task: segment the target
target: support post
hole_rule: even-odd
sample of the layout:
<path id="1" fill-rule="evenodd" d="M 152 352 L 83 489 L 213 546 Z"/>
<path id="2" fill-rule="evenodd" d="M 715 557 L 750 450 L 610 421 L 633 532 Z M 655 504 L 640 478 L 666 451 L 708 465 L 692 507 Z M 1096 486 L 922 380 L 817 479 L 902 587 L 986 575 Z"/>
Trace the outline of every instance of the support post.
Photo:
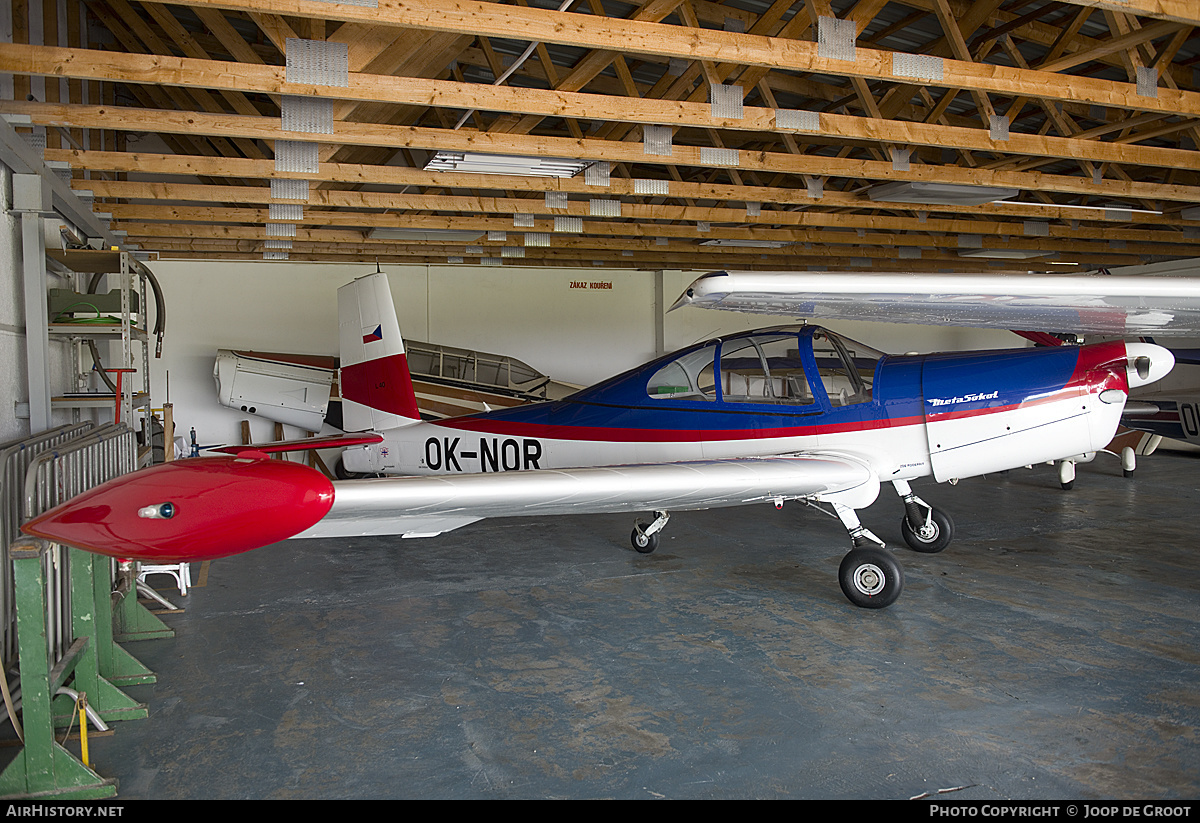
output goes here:
<path id="1" fill-rule="evenodd" d="M 72 635 L 75 640 L 86 639 L 86 644 L 74 670 L 75 690 L 87 693 L 89 703 L 105 721 L 148 718 L 148 710 L 145 704 L 135 701 L 119 689 L 102 672 L 107 669 L 120 676 L 123 684 L 155 682 L 155 676 L 139 662 L 135 660 L 113 643 L 110 589 L 107 558 L 72 548 L 69 552 L 72 605 Z M 56 710 L 64 720 L 74 711 L 74 701 L 59 697 Z M 107 657 L 106 666 L 101 666 L 101 656 Z"/>
<path id="2" fill-rule="evenodd" d="M 20 538 L 10 546 L 17 608 L 17 623 L 22 691 L 24 746 L 18 756 L 0 775 L 0 796 L 11 798 L 50 798 L 95 799 L 116 796 L 116 779 L 103 779 L 55 741 L 51 705 L 51 684 L 47 649 L 45 585 L 43 574 L 43 556 L 50 548 L 48 541 L 32 538 Z"/>
<path id="3" fill-rule="evenodd" d="M 50 429 L 51 419 L 46 259 L 42 227 L 43 215 L 52 210 L 50 187 L 40 174 L 13 174 L 13 211 L 20 214 L 23 296 L 25 319 L 25 336 L 29 399 L 29 422 L 31 435 Z"/>
<path id="4" fill-rule="evenodd" d="M 667 310 L 665 290 L 665 272 L 661 270 L 656 270 L 653 275 L 654 331 L 654 349 L 656 358 L 666 353 L 665 315 Z"/>
<path id="5" fill-rule="evenodd" d="M 136 576 L 131 563 L 123 561 L 121 565 L 121 578 L 115 594 L 119 601 L 110 611 L 111 621 L 99 621 L 113 627 L 114 637 L 107 638 L 100 648 L 110 648 L 112 653 L 108 662 L 101 658 L 101 672 L 119 684 L 146 683 L 156 682 L 155 676 L 113 641 L 127 642 L 131 641 L 174 637 L 174 632 L 137 600 Z M 97 557 L 96 562 L 108 562 Z M 106 601 L 112 603 L 112 594 Z M 102 625 L 97 632 L 104 632 Z"/>

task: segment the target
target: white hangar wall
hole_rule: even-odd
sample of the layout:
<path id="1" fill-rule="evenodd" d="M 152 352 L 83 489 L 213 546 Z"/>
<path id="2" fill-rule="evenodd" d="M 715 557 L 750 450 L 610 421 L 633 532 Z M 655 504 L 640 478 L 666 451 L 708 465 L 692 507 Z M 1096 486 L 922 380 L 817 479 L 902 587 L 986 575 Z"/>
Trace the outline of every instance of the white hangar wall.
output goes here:
<path id="1" fill-rule="evenodd" d="M 560 380 L 587 385 L 642 363 L 656 354 L 655 272 L 609 269 L 540 269 L 521 267 L 386 266 L 403 334 L 405 338 L 511 355 Z M 342 264 L 275 262 L 158 261 L 150 264 L 164 291 L 169 318 L 162 359 L 152 361 L 154 406 L 164 403 L 168 371 L 178 435 L 195 426 L 200 444 L 239 442 L 241 420 L 249 418 L 255 441 L 272 440 L 272 423 L 218 406 L 212 372 L 216 350 L 224 348 L 334 355 L 337 349 L 336 288 L 375 269 L 374 263 Z M 892 352 L 1021 346 L 1023 342 L 1009 333 L 858 322 L 836 324 L 837 330 L 864 343 Z M 665 315 L 663 334 L 667 351 L 719 334 L 771 324 L 771 318 L 697 309 L 685 309 Z M 668 307 L 699 273 L 671 271 L 662 273 L 664 301 Z"/>

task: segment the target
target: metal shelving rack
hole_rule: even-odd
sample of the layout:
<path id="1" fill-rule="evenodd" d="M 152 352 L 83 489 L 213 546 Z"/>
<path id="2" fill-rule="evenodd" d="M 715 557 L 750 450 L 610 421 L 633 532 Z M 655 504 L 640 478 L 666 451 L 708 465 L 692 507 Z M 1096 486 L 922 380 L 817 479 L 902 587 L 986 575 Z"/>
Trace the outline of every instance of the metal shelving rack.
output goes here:
<path id="1" fill-rule="evenodd" d="M 105 325 L 84 325 L 76 323 L 48 323 L 49 338 L 70 339 L 73 344 L 76 369 L 74 390 L 67 394 L 51 397 L 51 407 L 57 409 L 67 408 L 73 410 L 73 420 L 78 421 L 81 409 L 112 408 L 115 402 L 114 395 L 89 391 L 90 368 L 83 365 L 89 361 L 83 347 L 87 341 L 107 341 L 120 340 L 121 350 L 119 361 L 109 367 L 138 370 L 122 386 L 121 419 L 133 427 L 134 409 L 150 409 L 149 333 L 146 327 L 147 287 L 148 273 L 143 264 L 127 252 L 104 250 L 51 250 L 46 254 L 80 279 L 99 273 L 118 275 L 121 298 L 121 312 L 118 322 Z M 136 293 L 139 297 L 136 323 L 130 295 Z M 80 291 L 81 282 L 75 286 Z"/>

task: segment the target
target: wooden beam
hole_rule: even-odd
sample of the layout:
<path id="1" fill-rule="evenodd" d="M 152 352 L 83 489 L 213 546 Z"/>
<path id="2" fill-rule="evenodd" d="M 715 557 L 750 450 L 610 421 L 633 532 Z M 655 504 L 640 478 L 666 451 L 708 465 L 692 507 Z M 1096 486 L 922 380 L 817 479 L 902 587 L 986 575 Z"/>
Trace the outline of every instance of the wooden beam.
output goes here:
<path id="1" fill-rule="evenodd" d="M 738 258 L 714 258 L 705 254 L 690 255 L 687 259 L 673 258 L 664 261 L 661 255 L 650 255 L 642 261 L 599 252 L 584 258 L 560 256 L 550 253 L 523 259 L 504 259 L 505 267 L 580 268 L 600 278 L 605 272 L 634 270 L 657 271 L 665 267 L 696 271 L 712 270 L 715 263 L 719 269 L 760 270 L 799 269 L 819 265 L 826 270 L 901 272 L 925 272 L 947 269 L 949 260 L 957 271 L 1003 274 L 1006 270 L 994 268 L 984 261 L 971 261 L 961 258 L 946 258 L 926 260 L 888 260 L 875 263 L 865 256 L 845 254 L 835 256 L 815 250 L 803 256 L 765 261 L 753 254 Z M 158 259 L 237 260 L 258 259 L 256 253 L 203 250 L 167 251 L 157 255 Z M 393 264 L 447 266 L 447 257 L 372 254 L 369 261 Z M 288 259 L 293 262 L 364 263 L 363 254 L 326 255 L 311 253 L 294 253 Z M 1087 270 L 1105 264 L 1103 259 L 1085 257 L 1077 262 L 1053 266 L 1056 273 Z M 451 264 L 456 271 L 482 265 L 480 258 L 464 258 L 464 262 Z M 1045 271 L 1048 267 L 1035 261 L 1022 261 L 1021 271 Z"/>
<path id="2" fill-rule="evenodd" d="M 509 37 L 519 31 L 523 39 L 618 52 L 634 48 L 639 53 L 787 70 L 908 83 L 911 78 L 893 73 L 892 52 L 858 48 L 855 61 L 819 57 L 816 43 L 705 29 L 703 38 L 687 27 L 641 21 L 617 19 L 468 0 L 382 0 L 377 9 L 307 0 L 188 0 L 180 4 L 196 8 L 219 8 L 366 23 L 495 37 Z M 942 86 L 1007 95 L 1028 94 L 1057 100 L 1094 103 L 1134 110 L 1161 110 L 1193 116 L 1200 115 L 1200 93 L 1162 90 L 1157 98 L 1138 97 L 1135 86 L 1048 71 L 1025 70 L 944 59 Z M 1156 23 L 1141 30 L 1146 37 L 1166 36 L 1178 29 L 1178 23 Z"/>
<path id="3" fill-rule="evenodd" d="M 886 234 L 865 233 L 860 237 L 845 233 L 797 230 L 764 232 L 747 239 L 770 239 L 784 245 L 778 248 L 700 245 L 715 236 L 681 232 L 679 227 L 663 227 L 657 236 L 627 231 L 613 235 L 551 235 L 551 247 L 525 247 L 513 232 L 505 242 L 487 242 L 485 232 L 495 230 L 496 221 L 478 220 L 455 223 L 481 235 L 475 242 L 439 242 L 372 239 L 364 233 L 298 226 L 292 248 L 321 247 L 371 255 L 388 250 L 420 255 L 502 256 L 502 249 L 525 248 L 527 257 L 552 254 L 565 258 L 586 258 L 601 253 L 617 254 L 628 252 L 678 258 L 685 255 L 701 255 L 701 266 L 720 267 L 731 255 L 756 259 L 792 256 L 851 255 L 881 259 L 899 259 L 898 246 L 889 242 Z M 183 224 L 121 222 L 129 237 L 152 249 L 185 242 L 234 243 L 248 251 L 261 250 L 267 239 L 262 228 L 219 223 Z M 1132 245 L 1117 252 L 1107 243 L 1090 243 L 1023 238 L 1015 244 L 1010 238 L 985 236 L 975 240 L 979 248 L 1001 250 L 1016 248 L 1057 252 L 1070 256 L 1087 256 L 1107 264 L 1137 264 L 1141 255 L 1156 247 L 1151 244 Z M 959 260 L 957 237 L 927 238 L 921 250 L 920 259 Z M 424 232 L 438 227 L 437 218 L 411 218 L 398 227 Z M 1196 245 L 1172 249 L 1180 257 L 1195 255 Z"/>
<path id="4" fill-rule="evenodd" d="M 1160 19 L 1187 23 L 1193 25 L 1200 25 L 1200 8 L 1194 0 L 1062 0 L 1066 2 L 1075 5 Z"/>
<path id="5" fill-rule="evenodd" d="M 635 223 L 587 218 L 587 208 L 572 208 L 573 214 L 585 217 L 582 235 L 649 237 L 685 237 L 699 241 L 724 237 L 794 241 L 830 240 L 829 236 L 802 233 L 822 229 L 852 229 L 866 231 L 911 232 L 916 242 L 893 241 L 897 245 L 934 246 L 948 244 L 957 245 L 957 234 L 991 237 L 998 249 L 1008 244 L 1019 248 L 1058 248 L 1070 243 L 1088 240 L 1146 244 L 1139 250 L 1145 254 L 1161 253 L 1163 242 L 1149 238 L 1145 230 L 1111 228 L 1071 229 L 1066 226 L 1048 226 L 1046 238 L 1024 235 L 1021 224 L 1008 221 L 927 218 L 923 221 L 886 215 L 837 214 L 825 212 L 772 212 L 752 221 L 740 210 L 683 206 L 622 206 L 622 220 L 641 220 Z M 285 222 L 302 226 L 362 231 L 373 228 L 448 229 L 504 231 L 518 237 L 525 231 L 553 233 L 554 219 L 538 215 L 532 228 L 516 230 L 510 217 L 409 214 L 306 209 L 301 221 L 270 220 L 267 209 L 158 204 L 105 204 L 115 220 L 147 226 L 155 223 L 240 224 L 264 237 L 263 224 Z M 502 203 L 481 204 L 470 212 L 489 211 L 496 213 L 506 210 Z M 1176 244 L 1200 251 L 1200 243 L 1176 233 Z M 699 232 L 697 222 L 710 222 L 709 232 Z M 455 204 L 448 201 L 440 211 L 455 211 Z M 840 234 L 848 242 L 855 242 L 854 235 Z M 941 233 L 950 236 L 939 239 L 929 233 Z M 717 222 L 735 225 L 718 227 Z"/>
<path id="6" fill-rule="evenodd" d="M 825 246 L 811 245 L 768 250 L 747 250 L 740 248 L 693 247 L 688 250 L 665 251 L 660 247 L 642 251 L 595 248 L 591 250 L 560 250 L 556 248 L 530 248 L 523 258 L 505 257 L 502 265 L 540 266 L 612 264 L 612 269 L 684 269 L 699 270 L 756 268 L 769 270 L 796 269 L 817 265 L 850 266 L 865 271 L 895 271 L 898 266 L 908 264 L 925 270 L 954 268 L 959 271 L 994 271 L 986 261 L 959 257 L 955 250 L 925 251 L 920 258 L 901 258 L 892 249 L 852 246 Z M 500 257 L 499 248 L 491 248 L 484 254 L 463 254 L 455 248 L 440 250 L 426 246 L 327 246 L 313 244 L 289 248 L 289 259 L 331 260 L 342 259 L 357 263 L 376 259 L 417 264 L 446 264 L 451 256 L 463 258 L 459 265 L 480 264 L 482 257 Z M 260 241 L 237 241 L 196 238 L 159 241 L 155 250 L 162 257 L 172 257 L 171 251 L 197 251 L 216 259 L 222 251 L 238 253 L 240 259 L 252 258 L 266 250 Z M 1026 270 L 1028 265 L 1061 272 L 1072 264 L 1093 265 L 1137 265 L 1140 259 L 1132 254 L 1113 254 L 1098 251 L 1060 254 L 1053 263 L 1029 260 L 1020 264 Z"/>
<path id="7" fill-rule="evenodd" d="M 498 111 L 658 125 L 757 132 L 779 132 L 773 108 L 745 107 L 742 119 L 716 118 L 706 103 L 623 97 L 464 83 L 416 77 L 397 77 L 352 73 L 347 88 L 287 83 L 284 67 L 233 63 L 194 58 L 131 54 L 0 43 L 0 71 L 17 73 L 244 92 L 328 97 L 376 103 Z M 810 134 L 854 140 L 1070 159 L 1200 170 L 1200 152 L 1010 132 L 1009 140 L 993 140 L 984 130 L 900 121 L 879 121 L 877 109 L 872 119 L 821 112 L 817 129 Z M 140 123 L 144 130 L 154 130 L 152 119 Z"/>
<path id="8" fill-rule="evenodd" d="M 292 140 L 308 137 L 311 142 L 463 151 L 526 156 L 567 157 L 615 162 L 720 168 L 724 165 L 704 160 L 701 147 L 675 145 L 670 157 L 644 154 L 642 146 L 623 142 L 517 135 L 501 135 L 357 123 L 334 123 L 334 133 L 314 142 L 311 135 L 282 131 L 278 120 L 230 115 L 64 104 L 44 104 L 21 101 L 0 101 L 0 112 L 30 115 L 35 124 L 145 132 L 152 122 L 154 131 L 169 134 L 201 134 L 271 140 Z M 1097 184 L 1088 178 L 942 166 L 913 165 L 909 170 L 897 170 L 888 162 L 819 156 L 742 151 L 738 168 L 788 174 L 953 183 L 1115 197 L 1200 201 L 1200 191 L 1193 187 L 1148 182 L 1107 180 Z M 1158 150 L 1187 155 L 1196 153 L 1174 150 Z"/>
<path id="9" fill-rule="evenodd" d="M 547 179 L 446 172 L 429 172 L 412 168 L 331 163 L 322 165 L 318 175 L 277 173 L 273 161 L 119 152 L 68 150 L 47 150 L 46 159 L 67 162 L 80 169 L 149 174 L 199 176 L 226 174 L 245 180 L 287 177 L 354 185 L 366 182 L 399 187 L 419 186 L 453 189 L 526 191 L 538 194 L 549 191 L 592 195 L 597 190 L 580 179 Z M 1039 203 L 997 202 L 974 206 L 939 206 L 871 201 L 859 195 L 827 190 L 818 201 L 808 196 L 806 188 L 786 188 L 766 186 L 740 186 L 668 180 L 669 198 L 728 201 L 748 200 L 769 205 L 781 205 L 916 212 L 923 211 L 969 215 L 1000 215 L 1014 218 L 1101 221 L 1107 215 L 1104 208 L 1076 208 Z M 1130 214 L 1128 223 L 1200 227 L 1200 222 L 1183 221 L 1169 215 L 1139 213 Z M 612 178 L 608 194 L 636 198 L 635 181 Z M 75 187 L 88 189 L 94 181 L 78 180 Z M 115 189 L 104 189 L 113 197 L 125 197 Z M 325 196 L 310 193 L 310 198 Z"/>

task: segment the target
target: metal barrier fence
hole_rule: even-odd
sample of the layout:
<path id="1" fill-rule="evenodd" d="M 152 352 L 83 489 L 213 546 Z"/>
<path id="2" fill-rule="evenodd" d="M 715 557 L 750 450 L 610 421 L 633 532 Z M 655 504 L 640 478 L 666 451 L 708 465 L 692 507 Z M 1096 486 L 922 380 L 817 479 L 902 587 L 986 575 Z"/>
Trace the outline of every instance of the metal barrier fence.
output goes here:
<path id="1" fill-rule="evenodd" d="M 85 491 L 137 468 L 137 445 L 135 433 L 125 423 L 99 426 L 52 448 L 43 450 L 30 460 L 23 483 L 23 522 L 36 516 Z M 47 641 L 51 660 L 57 660 L 71 643 L 69 588 L 69 566 L 65 553 L 57 558 L 47 558 L 44 572 L 47 583 L 46 601 Z"/>
<path id="2" fill-rule="evenodd" d="M 93 429 L 95 425 L 89 421 L 60 426 L 33 436 L 0 444 L 0 550 L 3 554 L 3 561 L 0 565 L 0 657 L 5 665 L 15 661 L 17 644 L 15 622 L 15 602 L 13 596 L 12 567 L 8 557 L 8 547 L 19 535 L 19 527 L 23 523 L 22 508 L 26 472 L 33 458 L 45 450 L 54 448 Z"/>
<path id="3" fill-rule="evenodd" d="M 72 440 L 38 454 L 30 462 L 23 484 L 23 518 L 29 519 L 87 490 L 136 468 L 137 450 L 135 434 L 125 423 L 100 426 Z"/>

